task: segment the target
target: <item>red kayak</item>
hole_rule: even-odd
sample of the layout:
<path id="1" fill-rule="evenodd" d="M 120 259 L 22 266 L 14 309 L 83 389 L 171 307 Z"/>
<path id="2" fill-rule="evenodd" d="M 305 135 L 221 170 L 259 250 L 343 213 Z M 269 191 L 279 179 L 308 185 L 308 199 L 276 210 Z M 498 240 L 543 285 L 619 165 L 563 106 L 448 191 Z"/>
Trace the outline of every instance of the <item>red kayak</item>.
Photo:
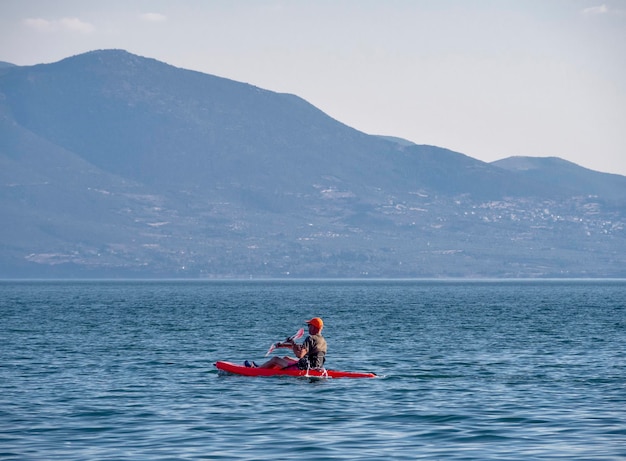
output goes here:
<path id="1" fill-rule="evenodd" d="M 290 369 L 271 369 L 255 367 L 246 367 L 246 366 L 224 361 L 219 361 L 214 364 L 218 370 L 229 373 L 246 376 L 262 376 L 260 377 L 277 376 L 312 377 L 319 378 L 373 378 L 378 376 L 374 373 L 358 372 L 352 372 L 333 370 L 316 370 L 312 369 L 308 370 Z"/>

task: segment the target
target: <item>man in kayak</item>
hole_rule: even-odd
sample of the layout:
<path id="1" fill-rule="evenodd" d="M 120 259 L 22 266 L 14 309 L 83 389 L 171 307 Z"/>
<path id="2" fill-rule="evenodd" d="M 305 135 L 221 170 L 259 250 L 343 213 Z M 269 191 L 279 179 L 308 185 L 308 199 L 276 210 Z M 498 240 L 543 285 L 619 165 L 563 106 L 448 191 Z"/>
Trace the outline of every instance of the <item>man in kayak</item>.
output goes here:
<path id="1" fill-rule="evenodd" d="M 289 356 L 281 357 L 274 357 L 257 367 L 261 368 L 265 368 L 286 369 L 290 368 L 305 369 L 321 369 L 324 365 L 327 348 L 327 344 L 325 339 L 321 333 L 324 325 L 322 318 L 316 317 L 307 321 L 309 334 L 302 344 L 297 344 L 292 341 L 290 342 L 281 343 L 278 347 L 291 348 L 297 359 Z M 250 366 L 255 366 L 251 363 Z"/>

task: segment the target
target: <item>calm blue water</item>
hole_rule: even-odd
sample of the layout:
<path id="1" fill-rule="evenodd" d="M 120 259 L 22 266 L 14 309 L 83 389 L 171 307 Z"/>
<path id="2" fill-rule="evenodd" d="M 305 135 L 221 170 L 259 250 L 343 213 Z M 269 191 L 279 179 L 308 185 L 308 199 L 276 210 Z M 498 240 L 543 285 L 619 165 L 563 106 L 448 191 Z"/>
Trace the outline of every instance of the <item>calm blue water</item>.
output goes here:
<path id="1" fill-rule="evenodd" d="M 273 460 L 304 459 L 331 460 L 473 460 L 626 459 L 626 281 L 590 282 L 343 282 L 0 282 L 0 459 L 31 460 Z M 376 372 L 382 377 L 372 380 L 329 380 L 314 382 L 293 378 L 252 378 L 218 375 L 212 364 L 218 360 L 262 360 L 270 344 L 296 332 L 308 317 L 323 316 L 329 348 L 328 368 Z"/>

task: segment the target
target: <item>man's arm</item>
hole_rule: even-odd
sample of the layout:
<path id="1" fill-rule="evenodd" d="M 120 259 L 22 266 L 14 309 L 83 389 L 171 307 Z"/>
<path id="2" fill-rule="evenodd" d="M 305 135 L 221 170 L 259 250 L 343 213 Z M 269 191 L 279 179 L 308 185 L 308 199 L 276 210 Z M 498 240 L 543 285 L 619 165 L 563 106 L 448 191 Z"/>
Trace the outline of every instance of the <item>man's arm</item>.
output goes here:
<path id="1" fill-rule="evenodd" d="M 308 349 L 303 345 L 305 344 L 300 345 L 298 344 L 294 344 L 293 347 L 293 351 L 297 358 L 299 358 L 299 359 L 303 357 L 308 353 Z"/>

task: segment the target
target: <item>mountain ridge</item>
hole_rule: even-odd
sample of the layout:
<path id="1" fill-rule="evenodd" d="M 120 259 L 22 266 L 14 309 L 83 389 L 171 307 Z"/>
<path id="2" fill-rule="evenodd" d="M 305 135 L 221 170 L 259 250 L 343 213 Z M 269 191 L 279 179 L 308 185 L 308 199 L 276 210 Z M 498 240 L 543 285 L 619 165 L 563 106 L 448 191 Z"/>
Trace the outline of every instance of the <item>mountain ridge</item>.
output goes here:
<path id="1" fill-rule="evenodd" d="M 557 157 L 531 157 L 513 156 L 490 163 L 510 171 L 515 171 L 524 176 L 531 176 L 544 183 L 556 183 L 567 190 L 574 192 L 584 185 L 588 194 L 599 195 L 609 200 L 623 201 L 623 195 L 620 191 L 624 181 L 624 176 L 596 171 L 585 168 L 574 163 Z M 558 175 L 550 172 L 558 171 Z"/>
<path id="2" fill-rule="evenodd" d="M 594 172 L 562 160 L 513 158 L 487 163 L 441 147 L 420 145 L 393 137 L 368 135 L 335 120 L 298 96 L 264 90 L 252 85 L 176 67 L 119 50 L 101 50 L 70 57 L 56 63 L 10 67 L 0 74 L 0 209 L 8 222 L 0 232 L 0 276 L 75 277 L 189 277 L 193 278 L 264 277 L 470 277 L 624 276 L 626 177 Z"/>

